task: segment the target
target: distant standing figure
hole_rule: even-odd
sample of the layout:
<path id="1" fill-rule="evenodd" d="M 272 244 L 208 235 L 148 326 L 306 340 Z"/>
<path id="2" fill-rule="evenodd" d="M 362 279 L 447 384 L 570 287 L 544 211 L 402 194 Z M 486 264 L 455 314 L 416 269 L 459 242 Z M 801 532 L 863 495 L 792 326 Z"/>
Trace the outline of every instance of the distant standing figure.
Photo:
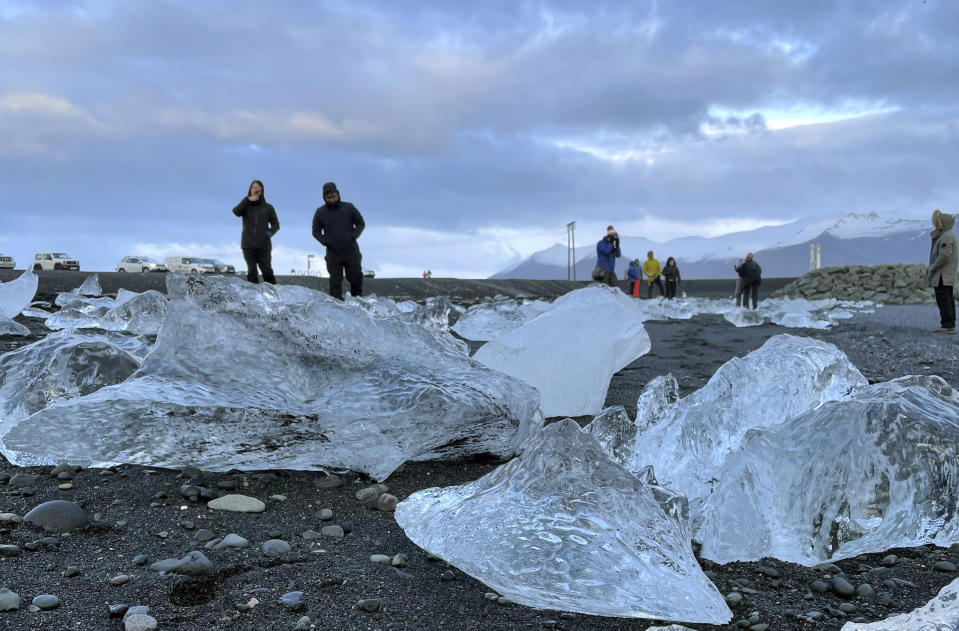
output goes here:
<path id="1" fill-rule="evenodd" d="M 429 279 L 432 278 L 432 271 L 428 269 L 426 273 L 426 277 Z"/>
<path id="2" fill-rule="evenodd" d="M 235 215 L 242 218 L 241 248 L 248 269 L 247 280 L 252 283 L 258 283 L 258 267 L 266 283 L 276 284 L 271 259 L 272 243 L 270 238 L 278 232 L 280 227 L 274 207 L 265 201 L 264 186 L 260 180 L 253 180 L 248 189 L 248 195 L 232 210 Z"/>
<path id="3" fill-rule="evenodd" d="M 737 273 L 736 287 L 734 293 L 734 302 L 737 307 L 742 305 L 743 286 L 742 277 L 738 275 L 739 270 L 746 260 L 740 259 L 738 263 L 732 267 Z"/>
<path id="4" fill-rule="evenodd" d="M 325 204 L 315 210 L 312 226 L 312 233 L 315 239 L 326 247 L 325 261 L 329 275 L 329 292 L 332 297 L 343 301 L 342 286 L 344 270 L 353 296 L 361 296 L 363 279 L 362 270 L 362 257 L 357 241 L 366 226 L 360 213 L 353 204 L 341 201 L 339 192 L 334 182 L 328 182 L 323 185 L 323 197 Z"/>
<path id="5" fill-rule="evenodd" d="M 597 263 L 593 273 L 593 280 L 599 281 L 613 287 L 616 287 L 615 262 L 615 258 L 621 257 L 620 244 L 618 234 L 611 224 L 607 229 L 607 233 L 597 244 Z"/>
<path id="6" fill-rule="evenodd" d="M 736 269 L 742 281 L 742 306 L 748 308 L 748 303 L 751 296 L 752 310 L 757 309 L 758 301 L 758 292 L 761 281 L 761 268 L 758 263 L 754 260 L 754 256 L 751 252 L 746 255 L 746 260 Z"/>
<path id="7" fill-rule="evenodd" d="M 940 312 L 941 326 L 936 332 L 947 333 L 955 333 L 956 317 L 954 290 L 959 262 L 959 249 L 953 229 L 955 222 L 955 215 L 944 213 L 937 209 L 932 213 L 932 222 L 934 229 L 931 233 L 931 248 L 926 280 L 927 285 L 935 288 L 936 302 Z"/>
<path id="8" fill-rule="evenodd" d="M 662 275 L 665 280 L 665 297 L 671 300 L 675 298 L 677 291 L 678 285 L 681 280 L 680 273 L 676 261 L 673 257 L 669 257 L 662 271 Z"/>
<path id="9" fill-rule="evenodd" d="M 665 291 L 663 285 L 661 277 L 661 269 L 659 261 L 655 259 L 653 251 L 647 251 L 647 259 L 643 264 L 643 272 L 647 277 L 648 281 L 647 292 L 647 297 L 652 298 L 653 285 L 658 286 L 661 296 L 665 295 Z"/>
<path id="10" fill-rule="evenodd" d="M 639 259 L 635 259 L 629 264 L 628 271 L 628 279 L 630 290 L 632 297 L 637 298 L 639 297 L 639 290 L 641 279 L 640 263 Z"/>

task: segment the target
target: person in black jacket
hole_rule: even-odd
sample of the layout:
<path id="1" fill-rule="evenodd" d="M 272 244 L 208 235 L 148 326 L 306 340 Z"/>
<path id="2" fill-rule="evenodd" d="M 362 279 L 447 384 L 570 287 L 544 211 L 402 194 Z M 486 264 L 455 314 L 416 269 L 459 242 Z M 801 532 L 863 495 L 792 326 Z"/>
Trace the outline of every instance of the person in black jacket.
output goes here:
<path id="1" fill-rule="evenodd" d="M 334 182 L 327 182 L 323 187 L 324 205 L 316 209 L 313 220 L 312 231 L 314 238 L 326 247 L 325 261 L 330 276 L 329 283 L 329 292 L 332 297 L 343 301 L 342 284 L 344 269 L 353 296 L 362 296 L 362 257 L 357 241 L 366 226 L 360 213 L 353 204 L 341 201 L 339 192 Z"/>
<path id="2" fill-rule="evenodd" d="M 761 281 L 761 268 L 758 263 L 754 261 L 754 256 L 751 252 L 746 255 L 746 260 L 740 265 L 735 268 L 739 276 L 742 280 L 742 299 L 743 307 L 748 308 L 748 300 L 751 295 L 752 310 L 757 309 L 758 301 L 758 292 Z"/>
<path id="3" fill-rule="evenodd" d="M 247 281 L 254 283 L 258 282 L 257 266 L 261 272 L 266 283 L 275 284 L 275 277 L 272 269 L 271 258 L 272 245 L 271 237 L 277 233 L 280 227 L 274 207 L 265 201 L 264 186 L 260 180 L 255 180 L 249 185 L 248 194 L 233 210 L 234 215 L 242 218 L 243 226 L 241 240 L 241 246 L 248 270 Z"/>

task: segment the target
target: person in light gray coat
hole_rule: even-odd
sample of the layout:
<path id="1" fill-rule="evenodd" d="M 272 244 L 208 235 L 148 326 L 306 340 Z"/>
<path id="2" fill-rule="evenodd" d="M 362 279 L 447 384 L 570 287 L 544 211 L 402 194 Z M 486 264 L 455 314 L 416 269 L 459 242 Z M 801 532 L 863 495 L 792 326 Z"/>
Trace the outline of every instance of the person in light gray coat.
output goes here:
<path id="1" fill-rule="evenodd" d="M 940 312 L 941 326 L 936 332 L 947 333 L 955 333 L 956 318 L 955 301 L 953 290 L 956 280 L 959 263 L 959 249 L 953 229 L 955 222 L 955 216 L 936 210 L 932 213 L 932 222 L 934 229 L 931 233 L 931 246 L 928 269 L 925 280 L 928 286 L 934 287 L 937 304 Z"/>

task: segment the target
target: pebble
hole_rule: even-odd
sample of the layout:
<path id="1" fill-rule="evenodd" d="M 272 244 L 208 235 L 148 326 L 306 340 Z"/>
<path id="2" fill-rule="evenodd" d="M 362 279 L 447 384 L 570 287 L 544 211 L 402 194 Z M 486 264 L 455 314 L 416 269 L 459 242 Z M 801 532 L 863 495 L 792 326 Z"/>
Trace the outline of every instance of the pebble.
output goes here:
<path id="1" fill-rule="evenodd" d="M 329 526 L 324 526 L 321 530 L 321 534 L 325 536 L 337 538 L 341 538 L 345 535 L 344 530 L 341 526 L 335 525 L 331 525 Z"/>
<path id="2" fill-rule="evenodd" d="M 301 533 L 301 537 L 307 540 L 314 540 L 322 537 L 323 535 L 321 533 L 311 530 L 307 530 Z"/>
<path id="3" fill-rule="evenodd" d="M 234 533 L 230 533 L 212 547 L 216 550 L 228 548 L 235 549 L 247 548 L 250 544 L 248 540 L 239 535 Z"/>
<path id="4" fill-rule="evenodd" d="M 157 629 L 158 623 L 156 619 L 151 616 L 144 614 L 135 614 L 125 618 L 124 623 L 124 631 L 154 631 Z"/>
<path id="5" fill-rule="evenodd" d="M 11 611 L 19 609 L 20 600 L 19 595 L 7 588 L 0 588 L 0 611 Z"/>
<path id="6" fill-rule="evenodd" d="M 937 571 L 946 572 L 955 572 L 957 569 L 956 565 L 949 561 L 944 560 L 936 562 L 934 566 Z"/>
<path id="7" fill-rule="evenodd" d="M 123 619 L 124 621 L 128 618 L 134 615 L 145 615 L 149 614 L 149 606 L 140 605 L 140 606 L 129 607 L 123 615 Z"/>
<path id="8" fill-rule="evenodd" d="M 492 592 L 487 592 L 483 595 L 485 599 L 491 601 L 495 601 L 500 597 L 499 594 Z"/>
<path id="9" fill-rule="evenodd" d="M 131 579 L 129 575 L 122 574 L 113 577 L 109 581 L 111 585 L 117 586 L 125 584 Z"/>
<path id="10" fill-rule="evenodd" d="M 63 574 L 64 577 L 70 578 L 78 576 L 82 573 L 81 569 L 75 565 L 68 565 Z"/>
<path id="11" fill-rule="evenodd" d="M 8 512 L 3 512 L 5 513 L 0 513 L 0 522 L 13 522 L 15 523 L 23 520 L 16 514 Z"/>
<path id="12" fill-rule="evenodd" d="M 0 546 L 0 556 L 9 557 L 19 556 L 21 552 L 20 547 L 14 544 L 5 544 Z"/>
<path id="13" fill-rule="evenodd" d="M 38 483 L 40 477 L 39 475 L 18 473 L 11 477 L 8 481 L 8 485 L 14 487 L 25 487 L 32 486 Z"/>
<path id="14" fill-rule="evenodd" d="M 205 529 L 198 529 L 194 535 L 194 539 L 199 542 L 204 543 L 215 539 L 215 534 L 209 530 Z"/>
<path id="15" fill-rule="evenodd" d="M 190 576 L 198 576 L 210 573 L 213 569 L 213 563 L 202 553 L 198 551 L 192 551 L 181 559 L 165 559 L 152 564 L 149 568 L 154 571 L 164 571 L 172 573 Z"/>
<path id="16" fill-rule="evenodd" d="M 769 627 L 769 623 L 758 623 L 752 625 L 748 627 L 748 631 L 766 631 Z"/>
<path id="17" fill-rule="evenodd" d="M 264 554 L 271 557 L 278 556 L 291 552 L 291 545 L 285 541 L 277 539 L 270 539 L 262 544 L 261 549 Z"/>
<path id="18" fill-rule="evenodd" d="M 398 504 L 398 497 L 388 493 L 383 493 L 376 498 L 376 508 L 381 511 L 386 512 L 393 512 Z"/>
<path id="19" fill-rule="evenodd" d="M 373 598 L 375 599 L 363 599 L 357 602 L 357 608 L 363 611 L 370 612 L 375 612 L 379 610 L 382 605 L 382 600 Z"/>
<path id="20" fill-rule="evenodd" d="M 57 608 L 60 603 L 59 598 L 54 595 L 44 594 L 36 596 L 33 600 L 32 604 L 42 610 L 51 610 Z"/>
<path id="21" fill-rule="evenodd" d="M 514 604 L 514 601 L 513 601 L 507 597 L 503 596 L 497 598 L 496 603 L 502 606 L 506 606 Z"/>
<path id="22" fill-rule="evenodd" d="M 64 491 L 73 489 L 73 484 L 71 483 L 63 483 L 58 485 L 58 489 L 60 490 L 64 490 Z"/>
<path id="23" fill-rule="evenodd" d="M 725 596 L 726 603 L 730 607 L 735 607 L 742 603 L 743 597 L 739 592 L 731 592 Z"/>
<path id="24" fill-rule="evenodd" d="M 221 510 L 231 512 L 256 513 L 260 513 L 265 511 L 265 505 L 261 500 L 241 494 L 230 494 L 210 501 L 207 505 L 210 509 Z"/>
<path id="25" fill-rule="evenodd" d="M 314 481 L 314 487 L 324 489 L 342 486 L 343 482 L 341 478 L 335 474 L 321 472 Z"/>
<path id="26" fill-rule="evenodd" d="M 780 575 L 777 569 L 772 567 L 766 566 L 761 566 L 757 568 L 758 572 L 768 577 L 773 578 L 779 578 Z"/>
<path id="27" fill-rule="evenodd" d="M 391 560 L 388 555 L 378 554 L 374 554 L 370 556 L 370 561 L 375 564 L 388 564 Z"/>
<path id="28" fill-rule="evenodd" d="M 321 509 L 317 514 L 317 518 L 322 521 L 328 521 L 332 520 L 334 516 L 334 512 L 330 509 Z"/>
<path id="29" fill-rule="evenodd" d="M 863 598 L 867 598 L 871 596 L 875 593 L 873 587 L 868 583 L 863 583 L 857 587 L 857 596 Z"/>
<path id="30" fill-rule="evenodd" d="M 368 487 L 358 490 L 355 494 L 355 498 L 362 502 L 371 502 L 377 498 L 381 492 L 374 487 Z"/>
<path id="31" fill-rule="evenodd" d="M 231 480 L 221 480 L 216 483 L 216 486 L 222 490 L 231 491 L 236 488 L 236 484 Z"/>
<path id="32" fill-rule="evenodd" d="M 896 565 L 898 560 L 898 556 L 891 554 L 884 557 L 879 563 L 885 567 L 892 567 Z"/>
<path id="33" fill-rule="evenodd" d="M 311 629 L 312 621 L 308 616 L 303 616 L 298 620 L 296 624 L 293 628 L 293 631 L 308 631 Z"/>
<path id="34" fill-rule="evenodd" d="M 846 602 L 842 602 L 838 607 L 841 611 L 847 614 L 852 613 L 856 611 L 856 606 L 852 603 Z"/>
<path id="35" fill-rule="evenodd" d="M 847 581 L 841 577 L 833 577 L 832 586 L 833 591 L 839 595 L 848 597 L 856 595 L 856 589 Z"/>
<path id="36" fill-rule="evenodd" d="M 829 585 L 823 581 L 817 580 L 812 582 L 811 587 L 814 591 L 821 593 L 825 593 L 829 589 Z"/>
<path id="37" fill-rule="evenodd" d="M 78 529 L 87 525 L 89 518 L 86 512 L 76 503 L 63 500 L 54 500 L 40 504 L 29 511 L 24 517 L 25 522 L 41 527 L 50 532 L 63 532 Z"/>
<path id="38" fill-rule="evenodd" d="M 396 555 L 391 559 L 390 564 L 394 567 L 406 567 L 408 562 L 408 558 L 406 554 L 401 553 Z"/>
<path id="39" fill-rule="evenodd" d="M 285 607 L 293 611 L 299 611 L 306 608 L 306 603 L 302 600 L 303 596 L 303 591 L 295 591 L 283 594 L 280 598 L 280 603 Z"/>
<path id="40" fill-rule="evenodd" d="M 440 579 L 446 581 L 452 581 L 456 579 L 455 573 L 451 570 L 446 570 L 440 574 Z"/>
<path id="41" fill-rule="evenodd" d="M 138 566 L 142 566 L 146 564 L 148 560 L 148 556 L 141 554 L 137 554 L 131 561 L 134 565 Z"/>
<path id="42" fill-rule="evenodd" d="M 130 607 L 126 604 L 122 603 L 113 604 L 108 606 L 109 617 L 114 618 L 123 616 Z"/>
<path id="43" fill-rule="evenodd" d="M 287 500 L 287 496 L 280 494 L 274 494 L 269 497 L 270 500 L 279 502 L 283 502 Z"/>
<path id="44" fill-rule="evenodd" d="M 959 554 L 959 542 L 955 543 L 953 543 L 949 548 L 949 552 L 952 554 Z"/>

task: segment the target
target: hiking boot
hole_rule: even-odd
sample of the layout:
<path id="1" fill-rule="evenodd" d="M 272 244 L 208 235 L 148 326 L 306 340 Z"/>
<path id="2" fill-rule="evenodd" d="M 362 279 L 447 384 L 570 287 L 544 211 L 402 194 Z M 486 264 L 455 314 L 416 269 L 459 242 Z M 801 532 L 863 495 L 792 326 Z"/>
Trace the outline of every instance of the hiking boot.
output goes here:
<path id="1" fill-rule="evenodd" d="M 936 333 L 955 333 L 955 329 L 954 327 L 950 328 L 943 327 L 934 331 Z"/>

